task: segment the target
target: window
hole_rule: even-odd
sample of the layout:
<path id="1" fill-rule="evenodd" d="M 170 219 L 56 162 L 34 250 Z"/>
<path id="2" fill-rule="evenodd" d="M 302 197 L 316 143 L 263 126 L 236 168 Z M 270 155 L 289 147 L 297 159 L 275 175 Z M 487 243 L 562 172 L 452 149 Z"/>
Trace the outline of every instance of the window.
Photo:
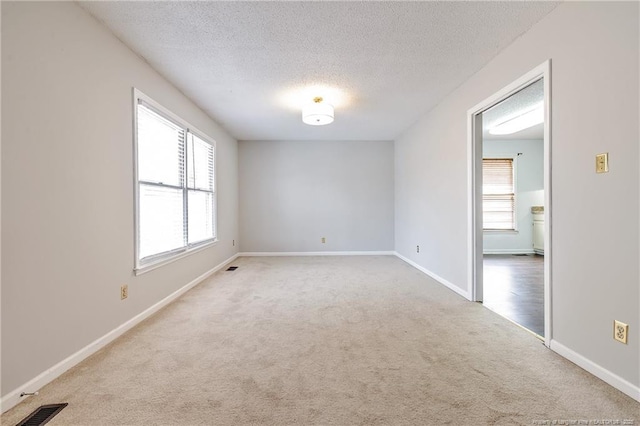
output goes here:
<path id="1" fill-rule="evenodd" d="M 483 159 L 483 229 L 488 230 L 516 230 L 515 215 L 514 158 L 491 158 L 489 159 Z"/>
<path id="2" fill-rule="evenodd" d="M 136 271 L 144 270 L 214 242 L 216 237 L 216 201 L 214 164 L 215 146 L 182 120 L 136 90 L 134 94 L 135 101 L 136 145 Z"/>

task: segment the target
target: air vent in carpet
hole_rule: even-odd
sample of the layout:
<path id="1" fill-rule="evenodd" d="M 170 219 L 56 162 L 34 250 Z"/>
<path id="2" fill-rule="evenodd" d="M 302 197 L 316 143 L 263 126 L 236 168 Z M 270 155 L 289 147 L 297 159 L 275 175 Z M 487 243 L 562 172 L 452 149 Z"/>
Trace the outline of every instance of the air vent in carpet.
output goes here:
<path id="1" fill-rule="evenodd" d="M 234 271 L 239 268 L 236 266 L 231 266 L 225 271 Z"/>
<path id="2" fill-rule="evenodd" d="M 41 406 L 28 416 L 15 426 L 41 426 L 47 423 L 63 409 L 69 404 L 67 403 L 62 403 L 58 404 L 53 404 L 45 405 Z"/>
<path id="3" fill-rule="evenodd" d="M 513 256 L 528 256 L 528 254 L 513 254 Z"/>

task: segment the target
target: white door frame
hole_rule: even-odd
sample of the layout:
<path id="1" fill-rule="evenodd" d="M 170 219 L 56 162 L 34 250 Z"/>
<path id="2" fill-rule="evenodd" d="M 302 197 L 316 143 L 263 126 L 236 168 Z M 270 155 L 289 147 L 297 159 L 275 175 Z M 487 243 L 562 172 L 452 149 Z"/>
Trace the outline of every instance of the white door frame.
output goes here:
<path id="1" fill-rule="evenodd" d="M 482 189 L 480 185 L 476 186 L 476 182 L 481 182 L 482 176 L 482 113 L 525 87 L 542 78 L 544 79 L 544 114 L 545 118 L 544 133 L 544 217 L 545 221 L 544 228 L 545 249 L 544 270 L 544 339 L 545 345 L 549 347 L 552 337 L 551 284 L 552 248 L 551 159 L 551 60 L 549 59 L 488 98 L 468 110 L 467 116 L 468 132 L 468 222 L 468 288 L 472 301 L 482 301 L 483 290 L 482 279 L 483 232 L 482 227 Z"/>

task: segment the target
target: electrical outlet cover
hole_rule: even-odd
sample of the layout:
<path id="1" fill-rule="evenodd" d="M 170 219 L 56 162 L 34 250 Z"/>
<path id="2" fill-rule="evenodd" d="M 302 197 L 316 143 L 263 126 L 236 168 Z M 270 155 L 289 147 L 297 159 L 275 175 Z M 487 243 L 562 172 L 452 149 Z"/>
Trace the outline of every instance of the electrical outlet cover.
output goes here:
<path id="1" fill-rule="evenodd" d="M 627 344 L 628 332 L 628 328 L 629 328 L 628 324 L 623 323 L 619 321 L 615 320 L 614 323 L 614 339 L 622 343 Z"/>
<path id="2" fill-rule="evenodd" d="M 606 173 L 609 171 L 608 162 L 608 153 L 604 153 L 600 154 L 596 154 L 596 173 Z"/>

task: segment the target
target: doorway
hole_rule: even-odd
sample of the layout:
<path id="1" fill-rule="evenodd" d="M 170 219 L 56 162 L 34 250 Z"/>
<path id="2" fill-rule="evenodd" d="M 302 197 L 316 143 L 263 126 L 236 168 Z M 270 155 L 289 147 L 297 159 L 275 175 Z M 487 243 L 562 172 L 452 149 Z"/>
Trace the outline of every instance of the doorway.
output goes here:
<path id="1" fill-rule="evenodd" d="M 470 286 L 473 299 L 543 338 L 547 347 L 551 339 L 551 261 L 550 110 L 550 62 L 547 61 L 499 92 L 469 110 L 469 167 L 470 183 L 469 206 L 469 254 Z"/>

